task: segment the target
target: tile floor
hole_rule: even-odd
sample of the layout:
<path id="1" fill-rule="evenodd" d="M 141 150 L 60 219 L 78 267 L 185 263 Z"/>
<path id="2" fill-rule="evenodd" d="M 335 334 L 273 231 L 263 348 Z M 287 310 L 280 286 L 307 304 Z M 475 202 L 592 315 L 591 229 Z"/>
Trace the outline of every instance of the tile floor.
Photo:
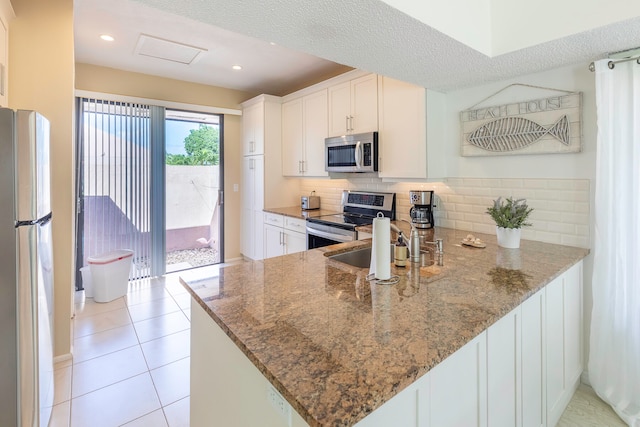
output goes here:
<path id="1" fill-rule="evenodd" d="M 50 427 L 114 427 L 118 426 L 137 427 L 168 427 L 189 426 L 190 296 L 179 282 L 179 275 L 208 276 L 217 265 L 167 275 L 163 277 L 132 282 L 127 295 L 109 303 L 100 304 L 84 298 L 83 292 L 76 292 L 76 315 L 73 327 L 74 349 L 74 361 L 59 362 L 55 367 L 55 380 L 56 386 L 53 412 Z M 581 385 L 558 424 L 564 427 L 605 426 L 610 427 L 625 426 L 609 406 L 603 403 L 588 386 Z"/>
<path id="2" fill-rule="evenodd" d="M 84 297 L 84 292 L 76 292 L 75 309 L 76 316 L 73 325 L 73 361 L 59 362 L 55 367 L 56 386 L 53 413 L 50 427 L 112 427 L 116 426 L 139 427 L 168 427 L 189 426 L 190 299 L 189 295 L 179 282 L 179 272 L 164 277 L 131 282 L 126 296 L 108 303 L 100 304 Z M 208 274 L 213 267 L 198 269 L 198 274 Z"/>

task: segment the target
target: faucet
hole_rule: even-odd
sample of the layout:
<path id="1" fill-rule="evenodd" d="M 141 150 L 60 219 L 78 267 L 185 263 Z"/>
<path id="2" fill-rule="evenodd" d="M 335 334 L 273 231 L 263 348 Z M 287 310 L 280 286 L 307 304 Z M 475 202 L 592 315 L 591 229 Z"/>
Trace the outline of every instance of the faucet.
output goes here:
<path id="1" fill-rule="evenodd" d="M 437 260 L 437 262 L 436 260 L 438 266 L 442 266 L 444 265 L 443 258 L 444 253 L 443 248 L 443 240 L 442 238 L 438 238 L 433 242 L 423 242 L 426 244 L 431 244 L 435 245 L 435 253 Z"/>
<path id="2" fill-rule="evenodd" d="M 442 238 L 438 238 L 434 240 L 436 241 L 430 242 L 426 241 L 425 244 L 433 244 L 435 247 L 435 252 L 437 255 L 441 255 L 444 253 L 443 248 L 443 240 Z"/>
<path id="3" fill-rule="evenodd" d="M 418 232 L 414 224 L 411 222 L 404 219 L 400 219 L 403 221 L 408 223 L 411 227 L 411 232 L 409 238 L 409 248 L 410 261 L 416 263 L 420 262 L 420 240 Z"/>

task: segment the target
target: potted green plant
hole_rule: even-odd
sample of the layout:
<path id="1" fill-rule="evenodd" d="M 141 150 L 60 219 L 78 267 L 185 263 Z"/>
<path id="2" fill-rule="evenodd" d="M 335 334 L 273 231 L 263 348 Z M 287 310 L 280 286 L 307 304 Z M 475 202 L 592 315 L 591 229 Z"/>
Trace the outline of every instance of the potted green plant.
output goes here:
<path id="1" fill-rule="evenodd" d="M 519 248 L 521 231 L 522 227 L 531 225 L 527 220 L 533 209 L 528 206 L 525 199 L 519 199 L 515 200 L 509 196 L 503 201 L 500 196 L 491 207 L 487 208 L 487 212 L 496 223 L 496 230 L 498 245 L 507 248 Z"/>

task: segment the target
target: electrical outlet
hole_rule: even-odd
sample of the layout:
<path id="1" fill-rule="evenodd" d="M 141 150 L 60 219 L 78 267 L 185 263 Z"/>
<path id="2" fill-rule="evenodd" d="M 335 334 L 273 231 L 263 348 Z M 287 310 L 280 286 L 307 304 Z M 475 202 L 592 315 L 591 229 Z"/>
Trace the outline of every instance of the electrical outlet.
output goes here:
<path id="1" fill-rule="evenodd" d="M 267 390 L 267 398 L 273 408 L 283 417 L 286 422 L 288 426 L 291 426 L 291 407 L 277 390 L 269 383 Z"/>
<path id="2" fill-rule="evenodd" d="M 234 192 L 238 192 L 239 190 L 239 184 L 235 183 L 233 185 L 233 190 Z"/>

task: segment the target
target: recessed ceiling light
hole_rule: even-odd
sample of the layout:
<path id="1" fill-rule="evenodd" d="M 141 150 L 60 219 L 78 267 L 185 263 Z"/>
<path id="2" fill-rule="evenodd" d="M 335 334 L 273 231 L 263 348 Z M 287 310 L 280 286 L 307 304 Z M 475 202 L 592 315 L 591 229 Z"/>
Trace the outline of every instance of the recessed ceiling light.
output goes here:
<path id="1" fill-rule="evenodd" d="M 269 41 L 270 45 L 274 46 L 277 44 L 274 42 L 270 42 Z"/>
<path id="2" fill-rule="evenodd" d="M 102 40 L 111 42 L 114 41 L 114 37 L 111 36 L 107 34 L 104 34 L 99 37 L 102 39 Z"/>
<path id="3" fill-rule="evenodd" d="M 242 68 L 242 66 L 238 65 L 234 65 L 233 64 L 232 69 L 237 70 L 241 70 Z"/>

